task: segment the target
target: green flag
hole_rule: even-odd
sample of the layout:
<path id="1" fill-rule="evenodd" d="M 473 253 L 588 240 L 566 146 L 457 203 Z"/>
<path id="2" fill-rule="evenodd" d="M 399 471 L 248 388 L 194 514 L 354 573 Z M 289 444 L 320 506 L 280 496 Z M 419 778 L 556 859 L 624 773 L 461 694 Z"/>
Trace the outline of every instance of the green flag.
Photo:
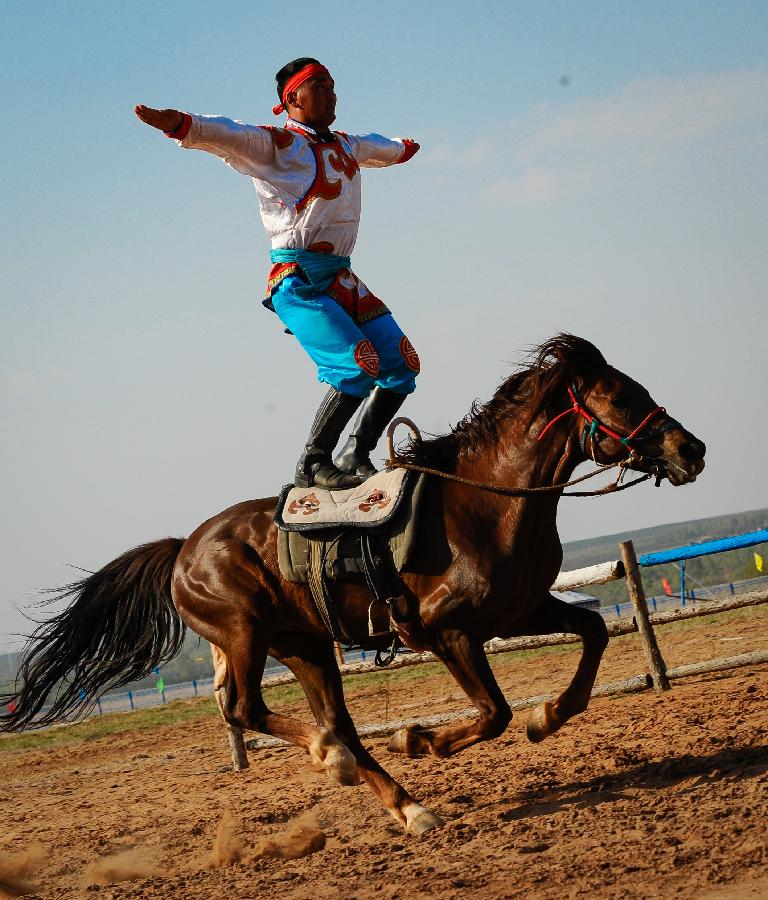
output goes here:
<path id="1" fill-rule="evenodd" d="M 164 680 L 161 675 L 161 677 L 159 677 L 156 683 L 156 687 L 159 692 L 165 691 L 164 690 Z"/>

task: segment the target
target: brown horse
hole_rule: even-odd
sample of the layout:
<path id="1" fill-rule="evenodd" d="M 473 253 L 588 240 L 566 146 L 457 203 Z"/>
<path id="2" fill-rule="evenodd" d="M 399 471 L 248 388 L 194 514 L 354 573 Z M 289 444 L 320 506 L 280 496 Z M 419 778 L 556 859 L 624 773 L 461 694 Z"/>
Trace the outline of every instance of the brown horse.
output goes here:
<path id="1" fill-rule="evenodd" d="M 178 652 L 185 623 L 221 650 L 226 663 L 225 718 L 231 725 L 279 737 L 306 749 L 314 763 L 340 784 L 356 784 L 362 776 L 394 818 L 416 835 L 440 824 L 440 818 L 416 802 L 364 749 L 344 702 L 341 679 L 330 636 L 305 586 L 284 581 L 278 569 L 273 498 L 243 502 L 206 521 L 187 540 L 165 539 L 136 548 L 63 592 L 75 601 L 34 633 L 21 666 L 17 693 L 0 699 L 16 708 L 1 718 L 5 730 L 44 724 L 85 708 L 98 694 L 139 677 Z M 608 636 L 600 614 L 565 604 L 548 593 L 563 559 L 555 519 L 561 488 L 511 497 L 429 475 L 412 558 L 403 576 L 411 609 L 410 643 L 431 650 L 447 667 L 479 712 L 476 720 L 434 728 L 409 727 L 397 733 L 387 746 L 391 752 L 446 757 L 504 732 L 512 716 L 486 658 L 482 644 L 490 638 L 568 632 L 583 638 L 582 656 L 570 685 L 554 700 L 532 711 L 526 731 L 531 741 L 540 741 L 586 708 Z M 694 481 L 704 466 L 705 446 L 654 403 L 644 387 L 610 366 L 591 342 L 561 334 L 538 348 L 529 366 L 504 381 L 488 404 L 478 406 L 448 435 L 412 444 L 406 454 L 410 461 L 468 479 L 525 491 L 561 485 L 587 457 L 605 465 L 626 459 L 628 467 L 668 479 L 674 486 Z M 315 726 L 269 710 L 259 686 L 268 653 L 294 672 L 306 695 L 316 722 Z M 339 586 L 340 611 L 348 634 L 366 644 L 369 596 L 360 585 Z M 52 706 L 40 713 L 50 692 L 55 694 Z"/>

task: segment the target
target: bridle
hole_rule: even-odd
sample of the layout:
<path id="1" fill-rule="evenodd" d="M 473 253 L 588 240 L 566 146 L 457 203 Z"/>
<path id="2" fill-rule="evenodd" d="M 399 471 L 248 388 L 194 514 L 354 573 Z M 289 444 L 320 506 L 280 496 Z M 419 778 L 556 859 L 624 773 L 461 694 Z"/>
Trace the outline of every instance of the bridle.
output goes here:
<path id="1" fill-rule="evenodd" d="M 576 413 L 586 421 L 580 437 L 580 445 L 585 456 L 590 456 L 598 467 L 593 471 L 564 483 L 532 488 L 510 488 L 482 483 L 436 469 L 407 462 L 397 457 L 394 447 L 394 431 L 401 423 L 409 428 L 417 441 L 421 440 L 419 429 L 410 419 L 400 416 L 391 422 L 387 431 L 388 457 L 385 464 L 389 468 L 402 468 L 431 475 L 506 496 L 522 497 L 559 490 L 572 486 L 610 469 L 618 467 L 620 471 L 616 481 L 598 490 L 590 491 L 564 492 L 563 496 L 575 497 L 598 496 L 626 489 L 655 476 L 655 486 L 659 487 L 665 474 L 665 464 L 663 460 L 643 457 L 635 445 L 654 439 L 668 431 L 682 426 L 679 422 L 670 418 L 656 427 L 649 428 L 649 423 L 659 415 L 666 414 L 665 408 L 659 406 L 652 410 L 630 434 L 623 436 L 607 425 L 587 407 L 574 382 L 567 386 L 572 405 L 549 421 L 537 438 L 539 442 L 555 423 L 569 414 Z M 600 463 L 595 457 L 595 449 L 602 434 L 609 436 L 627 448 L 628 454 L 625 459 L 611 463 Z M 626 483 L 622 483 L 626 471 L 642 461 L 649 468 L 638 477 Z M 587 441 L 590 441 L 591 453 L 587 452 Z"/>
<path id="2" fill-rule="evenodd" d="M 572 413 L 580 415 L 585 421 L 580 438 L 580 446 L 585 455 L 590 457 L 598 465 L 595 450 L 601 435 L 606 435 L 614 439 L 627 448 L 628 456 L 622 465 L 626 467 L 643 459 L 637 445 L 654 439 L 673 429 L 683 427 L 678 421 L 670 418 L 653 428 L 648 428 L 650 422 L 659 415 L 666 415 L 666 408 L 658 406 L 648 413 L 638 426 L 632 430 L 630 434 L 622 436 L 606 424 L 593 412 L 589 409 L 581 396 L 576 384 L 572 382 L 567 388 L 572 405 L 549 421 L 537 438 L 540 442 L 550 428 L 560 419 Z M 650 464 L 654 467 L 658 485 L 663 474 L 660 469 L 659 461 L 655 460 Z M 589 440 L 591 453 L 587 448 Z"/>

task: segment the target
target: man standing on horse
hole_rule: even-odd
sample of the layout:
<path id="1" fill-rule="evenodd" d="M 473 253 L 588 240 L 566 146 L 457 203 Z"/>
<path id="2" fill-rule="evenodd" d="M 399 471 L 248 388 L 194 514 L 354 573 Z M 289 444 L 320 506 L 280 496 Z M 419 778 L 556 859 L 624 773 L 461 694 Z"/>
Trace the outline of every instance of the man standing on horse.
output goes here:
<path id="1" fill-rule="evenodd" d="M 193 115 L 173 109 L 158 110 L 140 104 L 135 110 L 138 117 L 187 148 L 204 150 L 218 156 L 238 172 L 251 177 L 258 194 L 262 219 L 272 244 L 272 265 L 264 304 L 274 310 L 318 366 L 318 379 L 329 385 L 296 468 L 295 485 L 342 489 L 356 486 L 376 471 L 369 458 L 387 424 L 414 388 L 419 368 L 419 357 L 387 308 L 351 270 L 350 258 L 359 226 L 361 189 L 359 167 L 382 167 L 408 161 L 420 147 L 409 139 L 388 139 L 377 134 L 357 135 L 329 131 L 335 117 L 336 96 L 334 82 L 328 70 L 315 59 L 303 57 L 286 64 L 276 75 L 279 104 L 272 109 L 275 116 L 286 110 L 289 118 L 283 127 L 248 125 L 217 116 Z M 343 430 L 359 407 L 360 412 L 346 444 L 333 461 L 332 454 Z"/>

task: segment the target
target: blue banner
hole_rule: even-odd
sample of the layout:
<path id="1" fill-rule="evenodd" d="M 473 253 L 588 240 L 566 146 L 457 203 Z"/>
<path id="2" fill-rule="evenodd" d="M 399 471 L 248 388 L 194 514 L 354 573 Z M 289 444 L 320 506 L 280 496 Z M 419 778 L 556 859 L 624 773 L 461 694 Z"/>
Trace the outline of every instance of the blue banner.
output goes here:
<path id="1" fill-rule="evenodd" d="M 762 530 L 717 540 L 646 554 L 639 557 L 638 562 L 640 566 L 651 566 L 698 557 L 768 542 L 768 528 Z"/>

